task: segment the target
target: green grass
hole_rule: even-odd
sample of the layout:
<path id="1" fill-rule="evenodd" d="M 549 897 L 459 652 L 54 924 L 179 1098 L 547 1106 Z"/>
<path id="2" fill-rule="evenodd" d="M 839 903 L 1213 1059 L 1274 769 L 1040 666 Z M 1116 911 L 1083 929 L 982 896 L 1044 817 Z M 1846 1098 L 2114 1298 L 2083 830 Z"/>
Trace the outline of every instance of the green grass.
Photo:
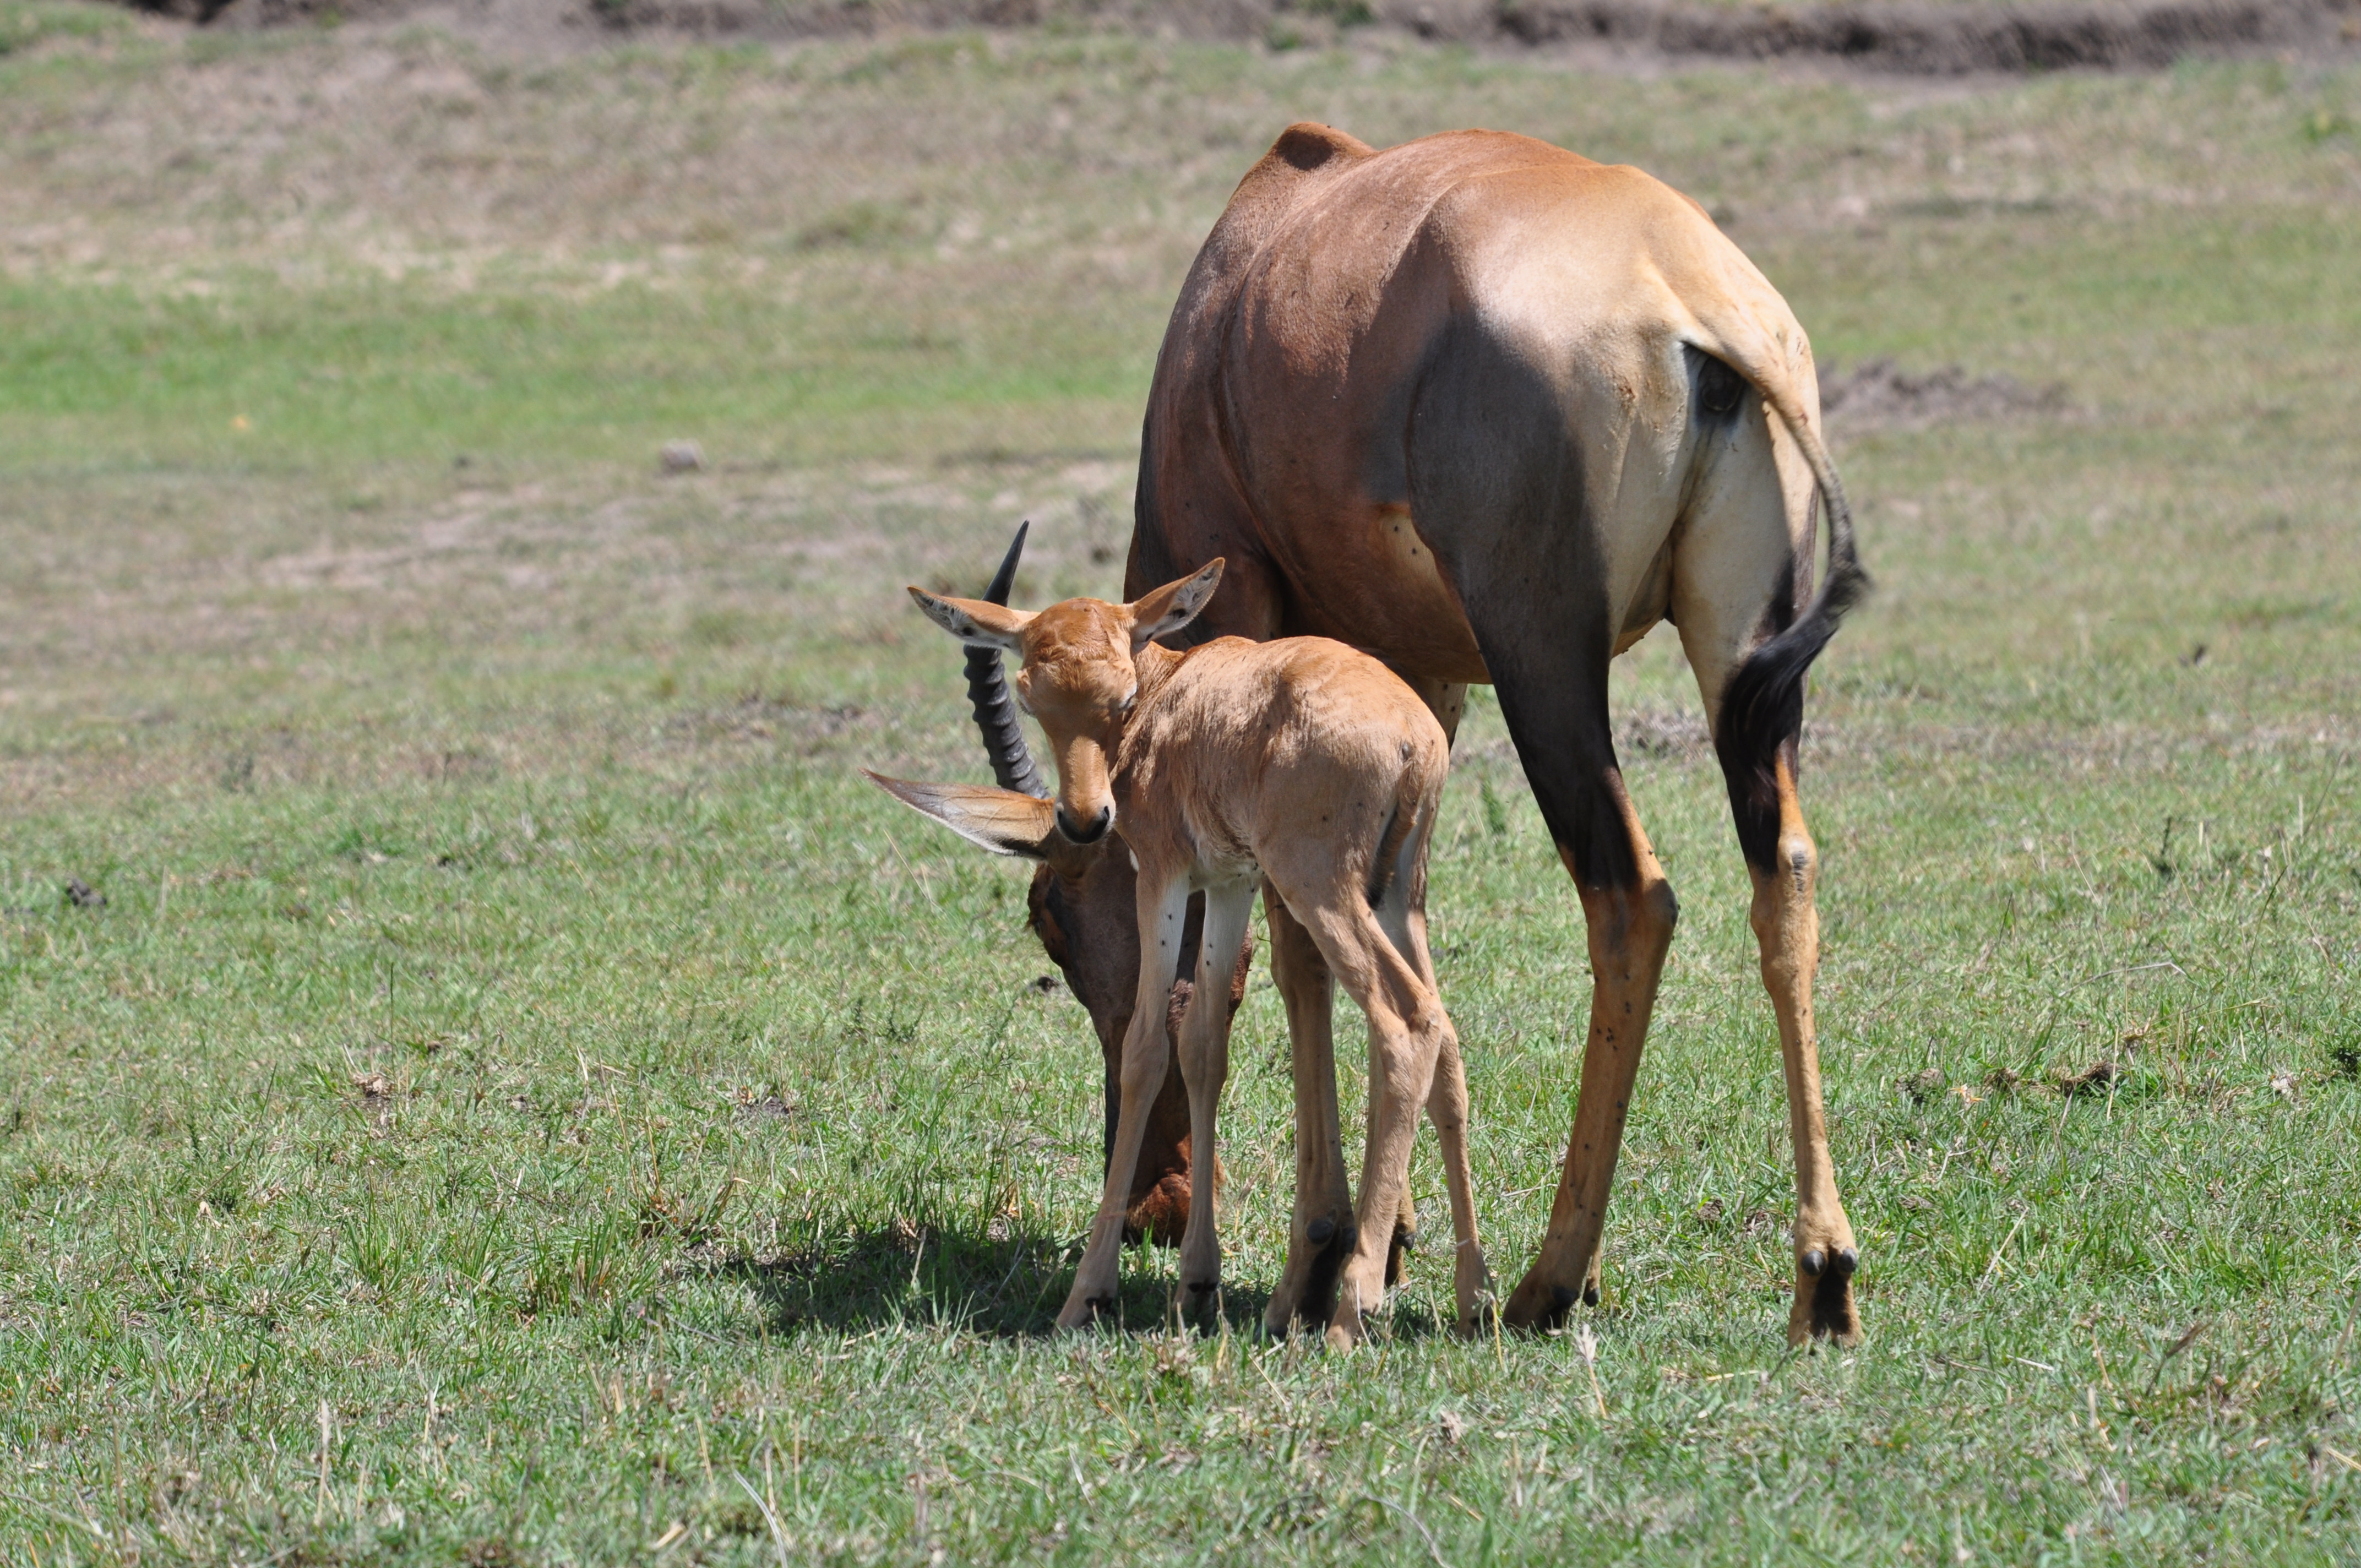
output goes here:
<path id="1" fill-rule="evenodd" d="M 48 9 L 49 36 L 0 60 L 0 1559 L 47 1563 L 1095 1561 L 2343 1561 L 2361 1544 L 2356 1307 L 2361 926 L 2361 550 L 2355 549 L 2361 144 L 2306 127 L 2356 107 L 2352 70 L 2241 64 L 1927 93 L 1720 71 L 1634 82 L 1380 40 L 1289 55 L 1117 38 L 966 38 L 503 61 L 417 34 L 172 40 Z M 1646 164 L 1713 204 L 1837 359 L 1882 353 L 2068 385 L 2066 414 L 1836 432 L 1880 587 L 1817 677 L 1805 788 L 1825 859 L 1822 1013 L 1834 1149 L 1865 1255 L 1858 1353 L 1784 1354 L 1790 1177 L 1777 1058 L 1724 803 L 1674 647 L 1652 638 L 1618 672 L 1633 790 L 1686 909 L 1622 1160 L 1593 1384 L 1575 1338 L 1450 1339 L 1446 1258 L 1426 1252 L 1372 1348 L 1343 1358 L 1249 1334 L 1278 1266 L 1290 1158 L 1281 1013 L 1260 973 L 1238 1021 L 1227 1116 L 1229 1333 L 1168 1331 L 1169 1255 L 1127 1258 L 1124 1332 L 1051 1339 L 1098 1170 L 1096 1047 L 1022 923 L 1023 883 L 862 786 L 853 768 L 976 778 L 950 646 L 906 611 L 902 582 L 975 582 L 1020 516 L 1038 520 L 1023 600 L 1116 587 L 1138 405 L 1170 292 L 1236 173 L 1298 115 L 1382 139 L 1483 122 Z M 1497 1272 L 1532 1256 L 1564 1140 L 1587 981 L 1577 916 L 1488 699 L 1472 705 L 1433 858 L 1437 961 L 1470 1058 L 1480 1214 Z M 658 443 L 700 440 L 708 472 L 655 477 Z M 1441 1187 L 1426 1150 L 1415 1186 L 1438 1236 Z"/>
<path id="2" fill-rule="evenodd" d="M 120 12 L 112 12 L 97 5 L 59 3 L 55 0 L 10 0 L 0 7 L 0 58 L 29 49 L 51 38 L 93 39 L 127 30 L 127 18 Z"/>

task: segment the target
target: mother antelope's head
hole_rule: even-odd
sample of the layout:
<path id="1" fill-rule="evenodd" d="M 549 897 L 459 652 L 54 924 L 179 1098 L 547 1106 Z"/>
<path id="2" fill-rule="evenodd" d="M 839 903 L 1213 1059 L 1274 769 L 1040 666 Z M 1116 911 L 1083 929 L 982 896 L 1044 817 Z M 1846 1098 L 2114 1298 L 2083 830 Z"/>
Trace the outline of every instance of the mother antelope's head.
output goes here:
<path id="1" fill-rule="evenodd" d="M 1122 605 L 1080 597 L 1033 612 L 1017 611 L 991 601 L 937 597 L 914 587 L 907 590 L 928 617 L 973 649 L 1016 654 L 1022 663 L 1015 683 L 1017 701 L 1039 721 L 1052 750 L 1059 779 L 1054 818 L 1060 834 L 1076 845 L 1090 845 L 1105 837 L 1116 816 L 1108 761 L 1117 751 L 1138 693 L 1137 655 L 1153 639 L 1181 629 L 1201 611 L 1218 584 L 1224 563 L 1218 558 L 1198 572 Z"/>

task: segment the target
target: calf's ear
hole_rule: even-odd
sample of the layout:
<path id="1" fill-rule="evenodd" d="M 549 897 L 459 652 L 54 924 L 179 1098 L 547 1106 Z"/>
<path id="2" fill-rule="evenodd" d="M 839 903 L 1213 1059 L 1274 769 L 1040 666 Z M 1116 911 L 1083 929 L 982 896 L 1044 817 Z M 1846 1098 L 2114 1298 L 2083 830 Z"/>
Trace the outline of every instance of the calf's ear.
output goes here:
<path id="1" fill-rule="evenodd" d="M 1033 615 L 986 601 L 936 596 L 912 586 L 906 589 L 922 611 L 931 620 L 969 646 L 995 649 L 1022 655 L 1022 632 Z"/>
<path id="2" fill-rule="evenodd" d="M 863 775 L 897 799 L 991 853 L 1038 860 L 1050 860 L 1057 848 L 1054 802 L 995 787 L 944 783 L 921 783 L 883 776 L 864 769 Z"/>
<path id="3" fill-rule="evenodd" d="M 1192 620 L 1207 603 L 1219 582 L 1225 565 L 1225 558 L 1216 558 L 1191 576 L 1152 590 L 1126 607 L 1133 618 L 1132 642 L 1135 652 L 1155 639 L 1179 630 Z"/>

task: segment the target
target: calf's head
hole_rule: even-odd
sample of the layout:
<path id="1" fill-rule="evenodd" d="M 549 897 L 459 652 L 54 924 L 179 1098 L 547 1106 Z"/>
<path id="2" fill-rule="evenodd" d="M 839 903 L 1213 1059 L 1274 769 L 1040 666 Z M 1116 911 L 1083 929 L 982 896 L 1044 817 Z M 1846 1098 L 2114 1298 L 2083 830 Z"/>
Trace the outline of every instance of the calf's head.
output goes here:
<path id="1" fill-rule="evenodd" d="M 1030 754 L 1003 668 L 1004 650 L 1026 656 L 1025 633 L 1063 606 L 1033 617 L 1004 612 L 1027 530 L 1021 527 L 983 600 L 935 599 L 968 618 L 949 627 L 969 643 L 966 674 L 971 704 L 998 788 L 869 777 L 890 794 L 991 853 L 1026 858 L 1037 863 L 1027 902 L 1030 927 L 1091 1018 L 1104 1052 L 1106 1144 L 1115 1136 L 1122 1045 L 1137 1003 L 1139 962 L 1133 869 L 1106 823 L 1086 844 L 1060 830 L 1060 811 Z M 1126 1237 L 1175 1245 L 1187 1228 L 1190 1179 L 1188 1113 L 1176 1055 L 1150 1114 L 1127 1212 Z M 1150 638 L 1186 623 L 1212 590 L 1216 562 L 1200 592 L 1183 595 L 1194 576 L 1126 606 L 1104 605 L 1086 627 L 1106 657 L 1131 668 L 1120 683 L 1126 696 L 1136 683 L 1137 652 Z M 1192 992 L 1202 900 L 1191 900 L 1179 972 L 1164 1008 L 1168 1032 L 1173 1032 Z M 1100 719 L 1095 739 L 1101 784 L 1122 723 Z M 1234 1013 L 1243 1000 L 1251 953 L 1240 951 L 1225 1000 Z M 962 625 L 976 624 L 979 607 L 999 626 L 992 635 L 970 638 Z M 1040 712 L 1051 680 L 1046 674 L 1027 698 Z M 1051 713 L 1093 707 L 1087 694 L 1077 704 L 1049 697 Z M 1071 776 L 1067 747 L 1060 746 L 1060 775 Z M 1054 745 L 1063 731 L 1044 718 Z M 1076 816 L 1086 821 L 1091 806 L 1086 799 Z"/>
<path id="2" fill-rule="evenodd" d="M 1087 847 L 1103 839 L 1115 820 L 1110 767 L 1138 693 L 1137 654 L 1154 639 L 1182 628 L 1199 613 L 1218 584 L 1224 562 L 1216 559 L 1196 574 L 1160 587 L 1126 605 L 1078 597 L 1034 612 L 1020 612 L 993 601 L 939 597 L 913 587 L 907 591 L 928 618 L 974 650 L 1017 654 L 1022 663 L 1015 685 L 1018 702 L 1040 722 L 1050 745 L 1059 778 L 1053 825 L 1071 845 Z"/>

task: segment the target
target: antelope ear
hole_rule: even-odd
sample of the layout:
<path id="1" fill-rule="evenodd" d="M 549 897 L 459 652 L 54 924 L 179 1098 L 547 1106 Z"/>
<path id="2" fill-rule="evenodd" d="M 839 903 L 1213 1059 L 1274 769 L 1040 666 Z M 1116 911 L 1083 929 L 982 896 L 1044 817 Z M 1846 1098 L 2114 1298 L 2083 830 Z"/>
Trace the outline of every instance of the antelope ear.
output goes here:
<path id="1" fill-rule="evenodd" d="M 1047 842 L 1056 832 L 1054 802 L 994 787 L 944 783 L 920 783 L 883 776 L 863 768 L 863 776 L 915 810 L 939 822 L 978 847 L 995 854 L 1046 860 L 1054 847 Z"/>
<path id="2" fill-rule="evenodd" d="M 1155 639 L 1183 628 L 1199 614 L 1218 585 L 1225 565 L 1225 558 L 1216 558 L 1192 576 L 1157 588 L 1127 606 L 1133 619 L 1132 641 L 1135 652 Z"/>
<path id="3" fill-rule="evenodd" d="M 1033 616 L 985 601 L 934 596 L 912 585 L 907 591 L 924 613 L 937 624 L 970 646 L 1022 654 L 1021 633 Z"/>

